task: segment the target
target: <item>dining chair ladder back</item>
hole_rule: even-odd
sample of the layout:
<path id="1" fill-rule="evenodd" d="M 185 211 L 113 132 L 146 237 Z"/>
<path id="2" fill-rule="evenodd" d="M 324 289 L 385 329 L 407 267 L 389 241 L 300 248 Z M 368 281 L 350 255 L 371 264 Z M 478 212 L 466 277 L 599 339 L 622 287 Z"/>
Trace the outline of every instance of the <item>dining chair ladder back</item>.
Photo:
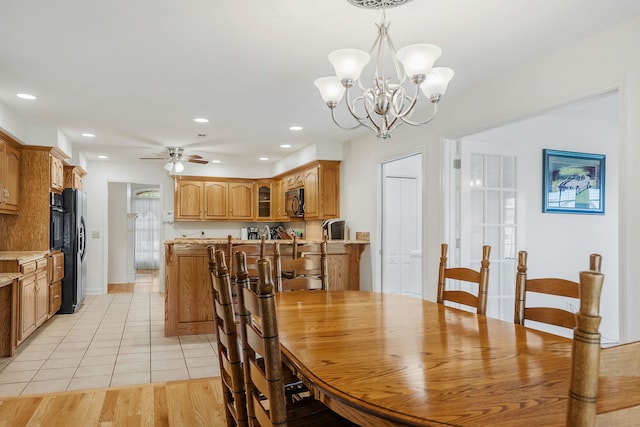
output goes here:
<path id="1" fill-rule="evenodd" d="M 578 324 L 574 330 L 569 398 L 567 414 L 567 426 L 591 427 L 595 425 L 614 426 L 625 426 L 638 425 L 640 418 L 640 341 L 602 348 L 599 327 L 601 319 L 600 314 L 600 299 L 604 276 L 596 271 L 582 271 L 580 275 L 580 308 L 576 316 Z M 615 399 L 608 399 L 607 396 L 615 396 Z"/>
<path id="2" fill-rule="evenodd" d="M 489 277 L 490 254 L 491 248 L 489 245 L 484 245 L 482 251 L 482 257 L 480 269 L 476 270 L 464 267 L 447 268 L 447 257 L 448 245 L 444 242 L 441 246 L 441 252 L 438 283 L 438 289 L 437 302 L 441 304 L 447 301 L 465 305 L 476 309 L 477 314 L 486 315 L 487 296 Z M 447 280 L 454 280 L 468 282 L 477 284 L 478 290 L 477 296 L 464 290 L 448 290 L 446 287 Z"/>
<path id="3" fill-rule="evenodd" d="M 354 425 L 332 412 L 320 402 L 310 397 L 294 402 L 286 400 L 284 374 L 277 323 L 275 299 L 275 289 L 272 277 L 271 262 L 267 259 L 259 259 L 258 264 L 258 284 L 255 290 L 248 286 L 247 280 L 243 280 L 242 297 L 237 300 L 242 306 L 239 311 L 244 314 L 241 321 L 248 350 L 243 352 L 243 362 L 247 367 L 245 371 L 245 384 L 249 422 L 253 425 L 264 427 L 273 426 L 335 426 Z"/>
<path id="4" fill-rule="evenodd" d="M 213 246 L 208 247 L 210 275 L 212 283 L 215 333 L 216 333 L 217 351 L 220 368 L 225 418 L 228 427 L 237 426 L 243 427 L 248 425 L 245 390 L 244 389 L 244 378 L 242 370 L 242 358 L 240 354 L 231 291 L 231 284 L 225 261 L 225 253 L 221 250 L 215 250 Z"/>
<path id="5" fill-rule="evenodd" d="M 527 294 L 531 292 L 540 294 L 579 299 L 579 282 L 561 278 L 527 278 L 527 264 L 528 252 L 519 250 L 516 280 L 516 294 L 514 314 L 514 323 L 524 325 L 526 320 L 534 321 L 565 328 L 572 329 L 576 326 L 575 312 L 555 307 L 527 306 Z M 600 272 L 602 257 L 598 254 L 590 254 L 589 270 Z"/>
<path id="6" fill-rule="evenodd" d="M 328 267 L 327 244 L 326 240 L 312 245 L 307 244 L 301 245 L 294 239 L 291 257 L 283 256 L 281 252 L 280 243 L 276 241 L 274 248 L 275 278 L 276 277 L 278 291 L 307 290 L 325 290 L 329 288 L 328 275 Z"/>

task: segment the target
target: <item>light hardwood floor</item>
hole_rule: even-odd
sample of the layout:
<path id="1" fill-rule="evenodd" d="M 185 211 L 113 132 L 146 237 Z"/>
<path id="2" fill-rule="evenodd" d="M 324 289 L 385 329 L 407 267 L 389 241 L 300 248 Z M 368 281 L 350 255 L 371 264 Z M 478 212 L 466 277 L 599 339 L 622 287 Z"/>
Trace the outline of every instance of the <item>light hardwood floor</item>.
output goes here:
<path id="1" fill-rule="evenodd" d="M 220 377 L 131 386 L 46 394 L 0 399 L 0 426 L 53 426 L 76 427 L 101 426 L 148 426 L 152 427 L 165 426 L 221 426 L 226 425 L 223 412 Z"/>

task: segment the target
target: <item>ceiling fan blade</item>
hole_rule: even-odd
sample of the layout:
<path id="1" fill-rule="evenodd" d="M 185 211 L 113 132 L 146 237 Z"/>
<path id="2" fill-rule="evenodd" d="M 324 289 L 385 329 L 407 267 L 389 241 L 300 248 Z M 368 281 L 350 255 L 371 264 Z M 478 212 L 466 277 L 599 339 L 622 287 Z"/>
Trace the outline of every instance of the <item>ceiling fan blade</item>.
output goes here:
<path id="1" fill-rule="evenodd" d="M 148 160 L 164 160 L 167 158 L 163 157 L 142 157 L 139 159 Z"/>
<path id="2" fill-rule="evenodd" d="M 208 161 L 203 159 L 189 158 L 191 159 L 186 159 L 188 162 L 200 164 L 207 164 L 210 162 Z"/>
<path id="3" fill-rule="evenodd" d="M 182 157 L 189 160 L 194 159 L 202 159 L 202 156 L 194 154 L 186 156 L 184 156 Z"/>

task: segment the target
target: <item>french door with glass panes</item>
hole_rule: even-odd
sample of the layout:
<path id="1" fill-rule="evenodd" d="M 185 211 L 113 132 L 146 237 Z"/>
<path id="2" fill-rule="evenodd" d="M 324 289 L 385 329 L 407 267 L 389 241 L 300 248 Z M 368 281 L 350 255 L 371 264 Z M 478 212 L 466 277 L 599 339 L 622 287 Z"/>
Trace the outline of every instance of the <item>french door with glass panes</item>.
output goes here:
<path id="1" fill-rule="evenodd" d="M 460 194 L 460 264 L 479 270 L 483 245 L 491 245 L 491 250 L 487 310 L 487 316 L 509 321 L 513 320 L 515 293 L 515 280 L 518 242 L 521 231 L 518 227 L 519 208 L 517 188 L 517 158 L 504 144 L 495 144 L 462 139 L 461 144 Z"/>

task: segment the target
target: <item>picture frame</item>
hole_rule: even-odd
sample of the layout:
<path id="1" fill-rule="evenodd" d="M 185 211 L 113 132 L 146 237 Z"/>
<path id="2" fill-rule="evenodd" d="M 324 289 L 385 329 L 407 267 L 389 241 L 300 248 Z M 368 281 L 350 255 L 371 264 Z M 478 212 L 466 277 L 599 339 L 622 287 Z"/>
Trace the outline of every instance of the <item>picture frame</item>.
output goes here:
<path id="1" fill-rule="evenodd" d="M 602 154 L 594 154 L 564 151 L 548 149 L 543 149 L 543 213 L 603 214 L 605 213 L 605 166 L 606 156 Z"/>

